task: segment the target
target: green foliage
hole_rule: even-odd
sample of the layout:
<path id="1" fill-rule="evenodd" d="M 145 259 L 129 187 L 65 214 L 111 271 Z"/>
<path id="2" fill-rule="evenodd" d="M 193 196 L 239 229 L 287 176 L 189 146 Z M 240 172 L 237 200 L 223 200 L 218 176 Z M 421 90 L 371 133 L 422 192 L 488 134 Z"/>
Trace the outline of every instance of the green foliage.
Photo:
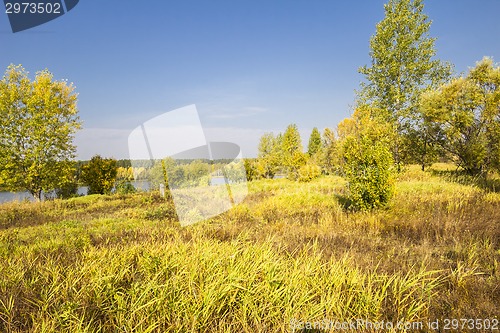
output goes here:
<path id="1" fill-rule="evenodd" d="M 211 165 L 207 163 L 200 160 L 196 160 L 186 165 L 182 165 L 183 171 L 184 183 L 180 186 L 189 186 L 208 185 L 210 179 Z M 169 182 L 170 185 L 170 179 Z"/>
<path id="2" fill-rule="evenodd" d="M 403 144 L 411 146 L 427 144 L 426 128 L 418 108 L 419 97 L 423 92 L 444 82 L 449 76 L 451 72 L 451 66 L 433 58 L 436 52 L 434 46 L 436 39 L 429 36 L 431 22 L 423 12 L 424 6 L 422 0 L 390 0 L 385 6 L 385 18 L 377 24 L 375 33 L 370 40 L 372 62 L 371 67 L 364 66 L 359 69 L 360 73 L 365 75 L 367 82 L 361 83 L 361 89 L 358 93 L 360 104 L 366 104 L 378 109 L 381 114 L 382 119 L 392 124 L 397 131 L 398 135 L 392 143 L 392 148 L 395 160 L 398 164 L 402 161 L 405 148 Z M 430 151 L 427 146 L 411 153 L 425 154 Z M 401 140 L 406 135 L 411 135 L 407 140 Z"/>
<path id="3" fill-rule="evenodd" d="M 394 192 L 391 169 L 393 161 L 388 146 L 377 142 L 375 143 L 365 137 L 356 139 L 352 138 L 347 139 L 345 145 L 345 154 L 344 156 L 346 160 L 344 169 L 346 177 L 349 183 L 349 198 L 354 208 L 362 210 L 382 207 L 386 205 Z"/>
<path id="4" fill-rule="evenodd" d="M 117 166 L 123 168 L 128 168 L 132 167 L 132 164 L 130 159 L 119 159 L 121 160 L 117 160 Z"/>
<path id="5" fill-rule="evenodd" d="M 458 78 L 436 90 L 426 93 L 422 99 L 422 106 L 427 120 L 431 125 L 430 134 L 433 140 L 445 150 L 454 156 L 458 165 L 472 175 L 481 175 L 486 176 L 489 171 L 500 170 L 500 67 L 494 65 L 492 59 L 484 58 L 464 77 Z"/>
<path id="6" fill-rule="evenodd" d="M 117 164 L 115 159 L 104 159 L 100 156 L 96 155 L 86 164 L 82 166 L 80 178 L 83 183 L 89 187 L 88 194 L 109 194 L 114 186 L 117 174 Z"/>
<path id="7" fill-rule="evenodd" d="M 321 150 L 322 146 L 321 135 L 319 131 L 316 127 L 314 127 L 310 136 L 308 144 L 308 149 L 307 154 L 308 152 L 309 157 L 311 157 L 318 153 Z"/>
<path id="8" fill-rule="evenodd" d="M 309 163 L 299 168 L 298 173 L 298 181 L 304 182 L 308 182 L 314 179 L 319 177 L 321 174 L 321 169 L 318 165 Z"/>
<path id="9" fill-rule="evenodd" d="M 204 185 L 208 185 L 210 180 L 210 175 L 212 170 L 216 169 L 216 166 L 202 160 L 196 160 L 180 161 L 169 157 L 162 160 L 155 161 L 152 167 L 148 170 L 148 174 L 147 178 L 150 182 L 152 189 L 159 189 L 160 184 L 164 184 L 169 188 L 174 189 L 190 187 Z"/>
<path id="10" fill-rule="evenodd" d="M 132 167 L 122 167 L 118 166 L 117 171 L 117 179 L 120 180 L 127 180 L 129 181 L 134 180 L 134 168 Z"/>
<path id="11" fill-rule="evenodd" d="M 126 180 L 121 180 L 116 183 L 115 192 L 115 193 L 120 194 L 131 194 L 136 192 L 137 191 L 136 189 L 130 181 Z"/>
<path id="12" fill-rule="evenodd" d="M 243 159 L 246 174 L 246 178 L 248 181 L 252 181 L 255 180 L 259 178 L 258 175 L 256 168 L 256 165 L 257 161 L 253 159 L 250 159 L 247 158 Z"/>
<path id="13" fill-rule="evenodd" d="M 79 186 L 76 177 L 72 177 L 74 178 L 68 178 L 68 181 L 63 184 L 58 188 L 55 191 L 57 199 L 58 198 L 63 199 L 67 199 L 69 198 L 78 196 L 78 188 Z"/>
<path id="14" fill-rule="evenodd" d="M 298 169 L 302 166 L 306 164 L 307 160 L 306 154 L 304 154 L 300 134 L 297 125 L 292 124 L 287 127 L 284 133 L 281 148 L 282 146 L 282 164 L 287 172 L 287 176 L 289 179 L 296 180 L 298 177 Z"/>
<path id="15" fill-rule="evenodd" d="M 277 172 L 282 160 L 281 148 L 282 142 L 282 135 L 274 136 L 273 133 L 265 133 L 261 138 L 259 143 L 258 152 L 258 158 L 255 167 L 257 177 L 262 178 L 273 178 Z"/>
<path id="16" fill-rule="evenodd" d="M 223 172 L 225 177 L 232 183 L 240 183 L 246 181 L 246 171 L 245 167 L 244 162 L 243 160 L 239 160 L 237 161 L 233 161 L 227 165 L 223 166 Z"/>
<path id="17" fill-rule="evenodd" d="M 386 205 L 392 196 L 394 191 L 394 180 L 392 167 L 393 163 L 392 153 L 390 152 L 388 129 L 387 125 L 380 124 L 377 120 L 371 119 L 369 114 L 361 114 L 357 120 L 357 128 L 355 133 L 348 136 L 343 143 L 344 170 L 345 176 L 348 182 L 349 194 L 349 199 L 353 208 L 359 210 L 367 210 L 382 207 Z"/>
<path id="18" fill-rule="evenodd" d="M 334 132 L 330 128 L 325 128 L 323 135 L 322 142 L 322 149 L 320 150 L 321 154 L 319 160 L 319 164 L 322 168 L 325 174 L 331 174 L 338 173 L 339 169 L 341 165 L 341 154 L 339 154 L 339 144 Z"/>
<path id="19" fill-rule="evenodd" d="M 74 164 L 70 161 L 74 157 L 75 147 L 72 142 L 74 133 L 80 126 L 76 104 L 77 98 L 73 85 L 63 81 L 55 81 L 52 74 L 47 70 L 37 72 L 34 81 L 30 80 L 26 71 L 20 66 L 9 65 L 0 83 L 0 188 L 16 191 L 26 189 L 39 201 L 42 191 L 49 191 L 61 187 L 70 182 L 74 171 Z"/>
<path id="20" fill-rule="evenodd" d="M 179 168 L 180 171 L 176 172 L 175 160 L 171 158 L 167 158 L 163 160 L 155 161 L 152 167 L 147 170 L 145 178 L 150 182 L 150 188 L 155 190 L 159 189 L 160 184 L 168 185 L 175 187 L 176 184 L 180 184 L 184 179 L 183 169 Z M 167 173 L 171 177 L 165 178 Z M 164 184 L 167 180 L 170 184 Z"/>
<path id="21" fill-rule="evenodd" d="M 408 164 L 416 164 L 420 165 L 422 171 L 424 171 L 426 167 L 430 167 L 434 163 L 438 161 L 440 157 L 446 158 L 446 151 L 441 148 L 432 138 L 431 129 L 431 125 L 425 117 L 421 123 L 419 129 L 411 128 L 404 135 L 399 138 L 400 146 L 400 154 L 401 160 Z"/>

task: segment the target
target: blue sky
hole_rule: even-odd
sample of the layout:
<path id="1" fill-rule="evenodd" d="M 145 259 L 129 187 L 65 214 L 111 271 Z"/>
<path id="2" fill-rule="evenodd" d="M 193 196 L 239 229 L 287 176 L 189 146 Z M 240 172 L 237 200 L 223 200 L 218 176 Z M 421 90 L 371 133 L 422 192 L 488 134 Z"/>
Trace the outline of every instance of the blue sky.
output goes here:
<path id="1" fill-rule="evenodd" d="M 375 31 L 375 26 L 384 16 L 383 5 L 386 1 L 372 0 L 334 1 L 330 0 L 285 0 L 140 1 L 103 1 L 81 0 L 77 7 L 62 17 L 36 28 L 12 34 L 6 14 L 0 12 L 0 69 L 2 73 L 10 63 L 21 64 L 31 73 L 47 68 L 59 79 L 67 79 L 75 84 L 79 97 L 79 109 L 84 129 L 77 134 L 78 158 L 87 159 L 97 153 L 109 157 L 128 158 L 127 136 L 136 127 L 154 116 L 191 104 L 196 104 L 208 140 L 236 142 L 242 147 L 244 156 L 255 156 L 259 137 L 266 131 L 282 132 L 289 123 L 297 123 L 305 141 L 314 126 L 334 128 L 338 122 L 350 114 L 355 91 L 363 78 L 357 71 L 358 67 L 369 63 L 369 38 Z M 454 63 L 456 72 L 464 72 L 484 56 L 490 56 L 500 62 L 500 0 L 465 1 L 461 0 L 427 0 L 424 9 L 432 20 L 431 35 L 438 38 L 436 45 L 438 58 Z"/>

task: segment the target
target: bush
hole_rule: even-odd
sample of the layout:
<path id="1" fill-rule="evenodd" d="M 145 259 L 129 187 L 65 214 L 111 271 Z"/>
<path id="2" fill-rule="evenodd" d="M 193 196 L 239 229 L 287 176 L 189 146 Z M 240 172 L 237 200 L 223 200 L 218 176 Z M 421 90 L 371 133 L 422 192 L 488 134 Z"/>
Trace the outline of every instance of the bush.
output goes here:
<path id="1" fill-rule="evenodd" d="M 348 205 L 357 210 L 367 210 L 381 207 L 386 205 L 394 193 L 394 179 L 393 168 L 394 162 L 391 150 L 391 141 L 394 140 L 395 130 L 390 124 L 380 117 L 381 110 L 361 105 L 353 114 L 353 118 L 346 122 L 349 126 L 342 141 L 343 171 L 348 183 Z"/>
<path id="2" fill-rule="evenodd" d="M 59 188 L 55 190 L 55 194 L 57 198 L 64 199 L 66 199 L 78 196 L 78 184 L 76 180 L 72 180 L 64 184 Z"/>
<path id="3" fill-rule="evenodd" d="M 350 204 L 354 209 L 361 210 L 365 210 L 382 207 L 387 204 L 394 193 L 393 160 L 389 145 L 381 141 L 374 142 L 369 136 L 362 135 L 348 137 L 344 144 L 344 172 L 348 182 Z"/>
<path id="4" fill-rule="evenodd" d="M 136 188 L 132 185 L 130 181 L 122 180 L 120 181 L 118 181 L 115 188 L 115 192 L 118 194 L 129 194 L 137 192 Z"/>
<path id="5" fill-rule="evenodd" d="M 321 174 L 321 169 L 318 165 L 312 164 L 308 164 L 301 167 L 298 172 L 299 175 L 298 180 L 302 182 L 308 182 L 320 176 Z"/>
<path id="6" fill-rule="evenodd" d="M 257 160 L 256 160 L 254 164 L 255 175 L 254 179 L 258 179 L 265 178 L 270 179 L 274 178 L 276 170 L 276 167 L 271 164 L 267 158 L 261 158 Z"/>
<path id="7" fill-rule="evenodd" d="M 104 159 L 98 155 L 96 155 L 86 164 L 82 166 L 81 174 L 80 177 L 84 184 L 89 187 L 88 194 L 109 194 L 113 188 L 117 174 L 117 161 L 113 159 Z"/>
<path id="8" fill-rule="evenodd" d="M 254 160 L 246 159 L 242 160 L 244 161 L 245 170 L 247 181 L 250 181 L 255 180 L 259 178 L 257 173 L 256 166 L 256 161 Z"/>

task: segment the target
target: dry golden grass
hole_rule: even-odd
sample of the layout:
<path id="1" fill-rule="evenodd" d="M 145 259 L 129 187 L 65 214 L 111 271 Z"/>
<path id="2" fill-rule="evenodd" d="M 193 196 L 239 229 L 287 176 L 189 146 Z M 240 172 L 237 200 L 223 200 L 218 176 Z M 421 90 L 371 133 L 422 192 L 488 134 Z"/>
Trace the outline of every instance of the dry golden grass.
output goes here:
<path id="1" fill-rule="evenodd" d="M 411 166 L 399 178 L 396 195 L 387 209 L 369 213 L 346 212 L 341 205 L 346 185 L 341 177 L 323 177 L 308 183 L 297 183 L 285 179 L 251 182 L 249 195 L 242 204 L 212 219 L 183 228 L 176 222 L 174 207 L 156 194 L 142 193 L 126 196 L 92 196 L 39 204 L 13 203 L 0 205 L 0 332 L 291 332 L 290 321 L 347 320 L 362 318 L 370 320 L 411 321 L 450 318 L 500 318 L 500 194 L 471 180 L 453 176 L 446 165 L 439 165 L 432 170 L 423 172 Z"/>

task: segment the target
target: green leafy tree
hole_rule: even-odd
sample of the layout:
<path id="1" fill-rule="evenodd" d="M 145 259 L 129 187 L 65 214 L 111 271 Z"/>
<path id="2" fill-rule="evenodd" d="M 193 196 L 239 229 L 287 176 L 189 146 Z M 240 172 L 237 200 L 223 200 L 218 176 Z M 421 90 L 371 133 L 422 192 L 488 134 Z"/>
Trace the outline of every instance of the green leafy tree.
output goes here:
<path id="1" fill-rule="evenodd" d="M 148 178 L 152 189 L 159 189 L 162 183 L 165 187 L 166 191 L 168 192 L 170 188 L 175 189 L 194 185 L 200 182 L 200 178 L 204 177 L 207 178 L 210 170 L 210 165 L 197 160 L 193 160 L 188 164 L 181 164 L 170 156 L 161 160 L 155 161 L 152 167 L 148 171 Z"/>
<path id="2" fill-rule="evenodd" d="M 310 158 L 313 156 L 321 150 L 322 146 L 321 135 L 319 131 L 316 127 L 314 127 L 311 133 L 308 144 L 308 150 L 307 152 Z"/>
<path id="3" fill-rule="evenodd" d="M 73 134 L 81 127 L 77 114 L 77 96 L 74 90 L 74 86 L 64 81 L 56 81 L 48 70 L 37 72 L 34 81 L 29 80 L 28 74 L 22 66 L 9 65 L 0 83 L 0 188 L 14 191 L 24 189 L 28 190 L 37 200 L 41 199 L 42 191 L 48 191 L 64 187 L 73 181 L 75 148 L 73 144 Z"/>
<path id="4" fill-rule="evenodd" d="M 79 196 L 78 195 L 78 188 L 79 190 L 78 178 L 75 169 L 75 173 L 73 175 L 68 177 L 66 182 L 58 187 L 55 191 L 56 197 L 62 199 L 66 199 Z"/>
<path id="5" fill-rule="evenodd" d="M 257 161 L 258 160 L 245 158 L 244 160 L 243 158 L 246 175 L 246 179 L 249 181 L 252 181 L 259 178 L 256 168 Z"/>
<path id="6" fill-rule="evenodd" d="M 338 141 L 333 130 L 325 128 L 322 139 L 322 153 L 320 163 L 324 173 L 328 174 L 332 174 L 338 171 L 338 167 L 341 165 L 340 161 L 338 149 Z"/>
<path id="7" fill-rule="evenodd" d="M 392 143 L 393 156 L 398 167 L 405 157 L 409 159 L 414 158 L 424 163 L 428 163 L 425 155 L 431 151 L 431 147 L 426 125 L 418 108 L 420 95 L 427 90 L 438 86 L 449 78 L 452 66 L 437 59 L 433 59 L 436 53 L 434 45 L 436 39 L 429 36 L 431 22 L 423 11 L 424 7 L 422 0 L 390 0 L 385 6 L 385 18 L 376 25 L 376 33 L 370 38 L 370 55 L 372 59 L 370 67 L 364 66 L 359 69 L 360 73 L 365 75 L 366 81 L 360 86 L 358 105 L 367 104 L 379 110 L 381 117 L 391 124 L 398 135 Z M 417 150 L 413 149 L 410 154 L 404 152 L 413 146 L 420 146 Z M 411 154 L 420 154 L 425 156 L 416 157 Z"/>
<path id="8" fill-rule="evenodd" d="M 436 90 L 426 93 L 422 98 L 422 107 L 427 120 L 432 126 L 430 133 L 434 141 L 455 157 L 458 165 L 464 168 L 469 174 L 487 176 L 488 171 L 500 170 L 500 67 L 494 65 L 493 60 L 489 58 L 484 58 L 464 77 L 455 79 Z"/>
<path id="9" fill-rule="evenodd" d="M 184 170 L 183 175 L 185 179 L 183 186 L 193 186 L 208 185 L 210 182 L 210 177 L 211 167 L 209 163 L 204 162 L 200 160 L 196 160 L 191 162 L 183 167 Z"/>
<path id="10" fill-rule="evenodd" d="M 285 168 L 290 179 L 297 179 L 298 175 L 298 169 L 302 166 L 306 164 L 307 160 L 306 156 L 303 151 L 302 143 L 299 131 L 297 125 L 291 123 L 284 132 L 281 147 L 282 145 L 282 164 Z"/>
<path id="11" fill-rule="evenodd" d="M 233 161 L 228 164 L 224 166 L 224 170 L 225 176 L 230 182 L 235 183 L 239 183 L 243 182 L 247 180 L 246 175 L 246 171 L 243 160 L 239 160 L 237 161 Z"/>
<path id="12" fill-rule="evenodd" d="M 85 185 L 89 187 L 88 194 L 109 194 L 114 186 L 117 175 L 117 161 L 114 159 L 105 159 L 98 155 L 95 155 L 88 163 L 83 165 L 81 170 L 80 179 Z"/>
<path id="13" fill-rule="evenodd" d="M 273 178 L 278 170 L 281 160 L 281 154 L 280 149 L 282 139 L 281 135 L 276 136 L 272 133 L 265 133 L 260 139 L 258 150 L 258 156 L 257 161 L 255 166 L 257 174 L 261 177 L 268 178 Z"/>
<path id="14" fill-rule="evenodd" d="M 343 142 L 343 155 L 344 161 L 343 168 L 345 176 L 348 182 L 349 198 L 352 208 L 359 210 L 368 210 L 381 207 L 387 204 L 394 192 L 393 160 L 390 148 L 390 133 L 392 129 L 386 123 L 382 123 L 378 117 L 372 117 L 371 113 L 374 110 L 365 109 L 357 113 L 354 131 L 345 138 Z"/>

